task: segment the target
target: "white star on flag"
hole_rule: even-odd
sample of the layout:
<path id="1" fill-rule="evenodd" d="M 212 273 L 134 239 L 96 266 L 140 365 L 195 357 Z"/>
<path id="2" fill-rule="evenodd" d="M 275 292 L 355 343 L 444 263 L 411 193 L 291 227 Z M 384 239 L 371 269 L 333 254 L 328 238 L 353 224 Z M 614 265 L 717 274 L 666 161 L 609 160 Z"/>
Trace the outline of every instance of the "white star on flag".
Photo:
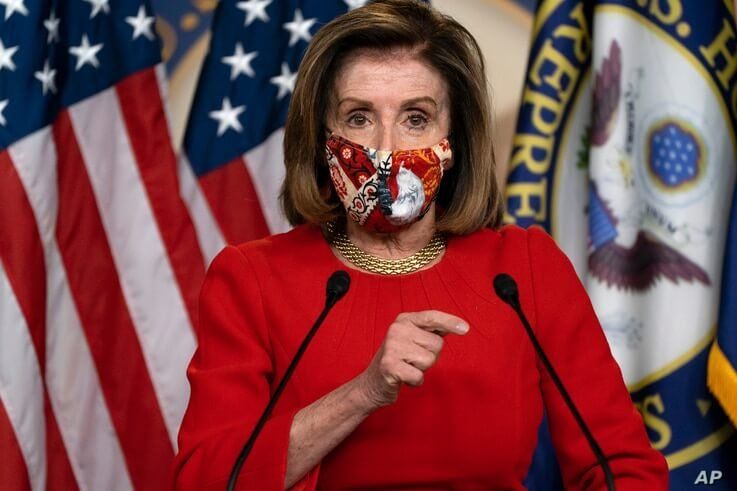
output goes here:
<path id="1" fill-rule="evenodd" d="M 4 43 L 0 39 L 0 72 L 5 68 L 15 72 L 16 66 L 12 58 L 14 54 L 19 50 L 18 46 L 7 48 L 5 48 Z"/>
<path id="2" fill-rule="evenodd" d="M 5 100 L 0 101 L 0 124 L 1 126 L 5 126 L 7 122 L 4 115 L 4 111 L 8 105 L 9 104 L 9 100 L 7 99 Z"/>
<path id="3" fill-rule="evenodd" d="M 50 68 L 49 60 L 46 60 L 45 62 L 43 71 L 38 71 L 34 73 L 35 78 L 41 82 L 42 84 L 43 95 L 46 95 L 49 90 L 53 93 L 57 93 L 57 89 L 55 85 L 55 80 L 56 70 Z"/>
<path id="4" fill-rule="evenodd" d="M 281 66 L 281 74 L 270 79 L 271 83 L 277 85 L 279 90 L 277 97 L 280 100 L 286 95 L 293 92 L 297 74 L 290 71 L 289 66 L 286 62 L 283 62 Z"/>
<path id="5" fill-rule="evenodd" d="M 352 10 L 365 6 L 367 2 L 367 0 L 344 0 L 344 4 L 345 2 L 349 9 L 350 10 Z"/>
<path id="6" fill-rule="evenodd" d="M 245 26 L 249 26 L 254 20 L 259 19 L 265 22 L 269 22 L 269 18 L 266 9 L 273 0 L 249 0 L 238 2 L 236 6 L 246 14 L 244 24 Z"/>
<path id="7" fill-rule="evenodd" d="M 103 45 L 102 43 L 95 45 L 90 45 L 87 35 L 84 34 L 80 45 L 71 47 L 68 52 L 77 57 L 77 63 L 74 71 L 80 70 L 85 64 L 89 64 L 96 68 L 99 68 L 99 61 L 96 56 L 98 52 L 102 49 Z"/>
<path id="8" fill-rule="evenodd" d="M 56 17 L 53 9 L 52 8 L 49 18 L 43 21 L 44 26 L 48 31 L 47 44 L 49 44 L 53 41 L 59 41 L 59 27 L 60 19 Z"/>
<path id="9" fill-rule="evenodd" d="M 312 36 L 309 31 L 317 21 L 317 18 L 304 19 L 303 15 L 300 9 L 295 9 L 295 16 L 293 21 L 283 24 L 283 28 L 290 31 L 290 37 L 289 46 L 293 46 L 301 39 L 307 42 L 310 42 Z"/>
<path id="10" fill-rule="evenodd" d="M 156 18 L 152 16 L 146 16 L 145 6 L 141 5 L 138 10 L 136 17 L 130 16 L 125 18 L 126 23 L 133 27 L 134 30 L 132 39 L 135 40 L 142 35 L 150 40 L 154 40 L 155 37 L 152 31 L 152 26 Z"/>
<path id="11" fill-rule="evenodd" d="M 8 20 L 13 14 L 13 13 L 17 12 L 24 16 L 28 16 L 28 11 L 24 4 L 24 0 L 0 0 L 0 5 L 3 5 L 5 8 L 5 20 Z"/>
<path id="12" fill-rule="evenodd" d="M 252 78 L 256 75 L 251 65 L 252 60 L 258 55 L 258 52 L 245 53 L 241 43 L 236 43 L 234 55 L 222 57 L 222 62 L 231 66 L 231 80 L 236 79 L 240 74 L 244 74 Z"/>
<path id="13" fill-rule="evenodd" d="M 109 0 L 83 0 L 91 4 L 91 9 L 90 19 L 95 17 L 101 10 L 108 15 L 110 11 Z"/>
<path id="14" fill-rule="evenodd" d="M 232 107 L 231 103 L 228 97 L 225 97 L 223 101 L 221 109 L 216 111 L 210 111 L 209 116 L 213 119 L 219 122 L 217 134 L 218 137 L 222 136 L 228 129 L 232 129 L 239 133 L 242 132 L 243 128 L 238 118 L 239 115 L 245 111 L 246 107 L 242 106 Z"/>

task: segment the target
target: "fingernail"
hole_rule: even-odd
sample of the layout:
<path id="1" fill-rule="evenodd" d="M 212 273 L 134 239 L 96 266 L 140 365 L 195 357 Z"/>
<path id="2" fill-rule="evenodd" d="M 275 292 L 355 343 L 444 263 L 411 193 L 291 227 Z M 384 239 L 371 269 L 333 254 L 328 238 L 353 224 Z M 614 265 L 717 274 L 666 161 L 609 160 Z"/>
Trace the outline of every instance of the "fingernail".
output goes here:
<path id="1" fill-rule="evenodd" d="M 468 324 L 463 323 L 459 323 L 456 327 L 456 328 L 460 333 L 464 334 L 468 332 L 470 328 Z"/>

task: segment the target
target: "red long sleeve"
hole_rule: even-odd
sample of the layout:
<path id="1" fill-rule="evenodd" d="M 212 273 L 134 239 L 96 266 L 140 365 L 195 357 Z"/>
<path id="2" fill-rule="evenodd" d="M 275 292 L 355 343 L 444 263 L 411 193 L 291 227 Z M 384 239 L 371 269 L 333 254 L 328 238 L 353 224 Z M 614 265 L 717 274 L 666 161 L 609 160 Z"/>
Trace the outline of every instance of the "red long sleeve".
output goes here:
<path id="1" fill-rule="evenodd" d="M 257 280 L 247 260 L 236 247 L 228 246 L 215 258 L 208 271 L 200 296 L 200 320 L 198 332 L 198 348 L 187 372 L 192 391 L 189 405 L 179 435 L 180 452 L 177 457 L 175 487 L 182 490 L 223 490 L 235 459 L 268 402 L 271 387 L 276 385 L 271 343 Z M 239 478 L 238 489 L 284 491 L 289 434 L 293 418 L 298 409 L 289 403 L 287 392 L 285 404 L 279 403 L 257 440 Z M 315 469 L 291 489 L 305 490 L 314 489 L 317 473 Z"/>
<path id="2" fill-rule="evenodd" d="M 534 300 L 522 299 L 523 306 L 534 304 L 537 332 L 541 344 L 610 463 L 618 491 L 668 489 L 663 477 L 668 474 L 665 462 L 661 455 L 650 447 L 641 417 L 632 403 L 623 381 L 620 369 L 613 358 L 590 301 L 570 262 L 546 233 L 540 230 L 529 229 L 528 242 Z M 586 440 L 552 381 L 540 364 L 542 377 L 541 388 L 550 424 L 551 435 L 561 467 L 566 490 L 606 489 L 604 474 Z"/>
<path id="3" fill-rule="evenodd" d="M 348 269 L 352 284 L 346 296 L 335 306 L 305 353 L 272 416 L 257 441 L 239 479 L 239 489 L 266 491 L 283 489 L 291 424 L 296 412 L 359 375 L 371 361 L 398 313 L 435 309 L 462 317 L 472 328 L 465 336 L 447 336 L 438 362 L 428 370 L 421 388 L 403 387 L 396 403 L 373 412 L 292 489 L 322 491 L 404 489 L 418 491 L 487 491 L 491 489 L 521 490 L 531 462 L 543 409 L 547 410 L 553 440 L 568 489 L 603 489 L 603 475 L 580 430 L 540 364 L 514 312 L 493 294 L 492 279 L 502 271 L 513 275 L 519 286 L 522 304 L 543 345 L 612 465 L 619 490 L 666 489 L 667 471 L 663 457 L 649 445 L 641 416 L 636 412 L 586 294 L 567 258 L 544 232 L 508 227 L 450 238 L 443 258 L 434 267 L 408 275 L 385 277 Z M 208 271 L 200 299 L 199 345 L 188 371 L 192 393 L 180 432 L 175 475 L 178 490 L 224 490 L 231 467 L 282 375 L 324 303 L 325 281 L 335 269 L 347 269 L 334 255 L 317 227 L 304 225 L 284 234 L 226 249 L 217 256 Z"/>

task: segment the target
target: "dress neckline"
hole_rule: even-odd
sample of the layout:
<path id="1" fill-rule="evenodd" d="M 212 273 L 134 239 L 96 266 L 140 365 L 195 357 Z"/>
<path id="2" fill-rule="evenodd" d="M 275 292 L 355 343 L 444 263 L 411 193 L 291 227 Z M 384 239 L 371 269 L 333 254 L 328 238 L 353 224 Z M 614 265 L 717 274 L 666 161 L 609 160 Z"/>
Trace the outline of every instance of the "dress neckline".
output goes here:
<path id="1" fill-rule="evenodd" d="M 315 234 L 320 248 L 329 258 L 331 265 L 336 269 L 344 269 L 352 275 L 358 276 L 372 280 L 377 280 L 400 281 L 400 280 L 418 277 L 423 277 L 428 274 L 442 269 L 447 261 L 449 256 L 455 253 L 454 242 L 455 238 L 452 234 L 447 237 L 446 247 L 438 261 L 429 267 L 410 273 L 399 275 L 383 275 L 369 272 L 347 265 L 337 256 L 324 236 L 320 227 L 316 225 L 310 227 Z"/>

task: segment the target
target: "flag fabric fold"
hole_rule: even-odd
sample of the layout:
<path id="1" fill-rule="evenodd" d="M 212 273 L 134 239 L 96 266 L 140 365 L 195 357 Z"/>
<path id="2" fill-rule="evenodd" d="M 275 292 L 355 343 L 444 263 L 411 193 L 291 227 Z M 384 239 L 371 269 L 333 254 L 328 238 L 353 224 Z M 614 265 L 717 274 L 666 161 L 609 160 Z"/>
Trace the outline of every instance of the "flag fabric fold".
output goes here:
<path id="1" fill-rule="evenodd" d="M 710 389 L 714 394 L 735 426 L 737 426 L 737 190 L 733 193 L 729 229 L 727 236 L 719 319 L 716 339 L 711 349 L 708 362 L 708 384 Z"/>
<path id="2" fill-rule="evenodd" d="M 587 290 L 654 447 L 663 453 L 670 467 L 672 489 L 688 488 L 705 480 L 702 469 L 715 469 L 715 489 L 733 489 L 737 484 L 737 474 L 730 460 L 737 447 L 734 427 L 708 391 L 706 383 L 707 360 L 718 323 L 720 295 L 723 300 L 718 339 L 711 356 L 712 385 L 727 409 L 735 404 L 730 392 L 736 357 L 733 310 L 724 307 L 735 294 L 729 269 L 723 271 L 726 242 L 733 251 L 735 238 L 727 239 L 729 208 L 737 172 L 737 105 L 737 40 L 732 2 L 649 2 L 629 0 L 543 0 L 538 4 L 533 31 L 533 39 L 506 189 L 507 222 L 526 226 L 537 224 L 548 230 L 570 257 Z M 541 443 L 528 479 L 529 489 L 553 489 L 550 483 L 556 480 L 554 457 L 542 424 Z"/>
<path id="3" fill-rule="evenodd" d="M 0 270 L 0 479 L 3 489 L 165 489 L 169 484 L 169 466 L 176 451 L 176 435 L 190 392 L 184 372 L 195 347 L 196 296 L 206 268 L 191 218 L 180 195 L 177 165 L 163 105 L 159 42 L 154 29 L 155 17 L 147 0 L 41 1 L 0 1 Z"/>

